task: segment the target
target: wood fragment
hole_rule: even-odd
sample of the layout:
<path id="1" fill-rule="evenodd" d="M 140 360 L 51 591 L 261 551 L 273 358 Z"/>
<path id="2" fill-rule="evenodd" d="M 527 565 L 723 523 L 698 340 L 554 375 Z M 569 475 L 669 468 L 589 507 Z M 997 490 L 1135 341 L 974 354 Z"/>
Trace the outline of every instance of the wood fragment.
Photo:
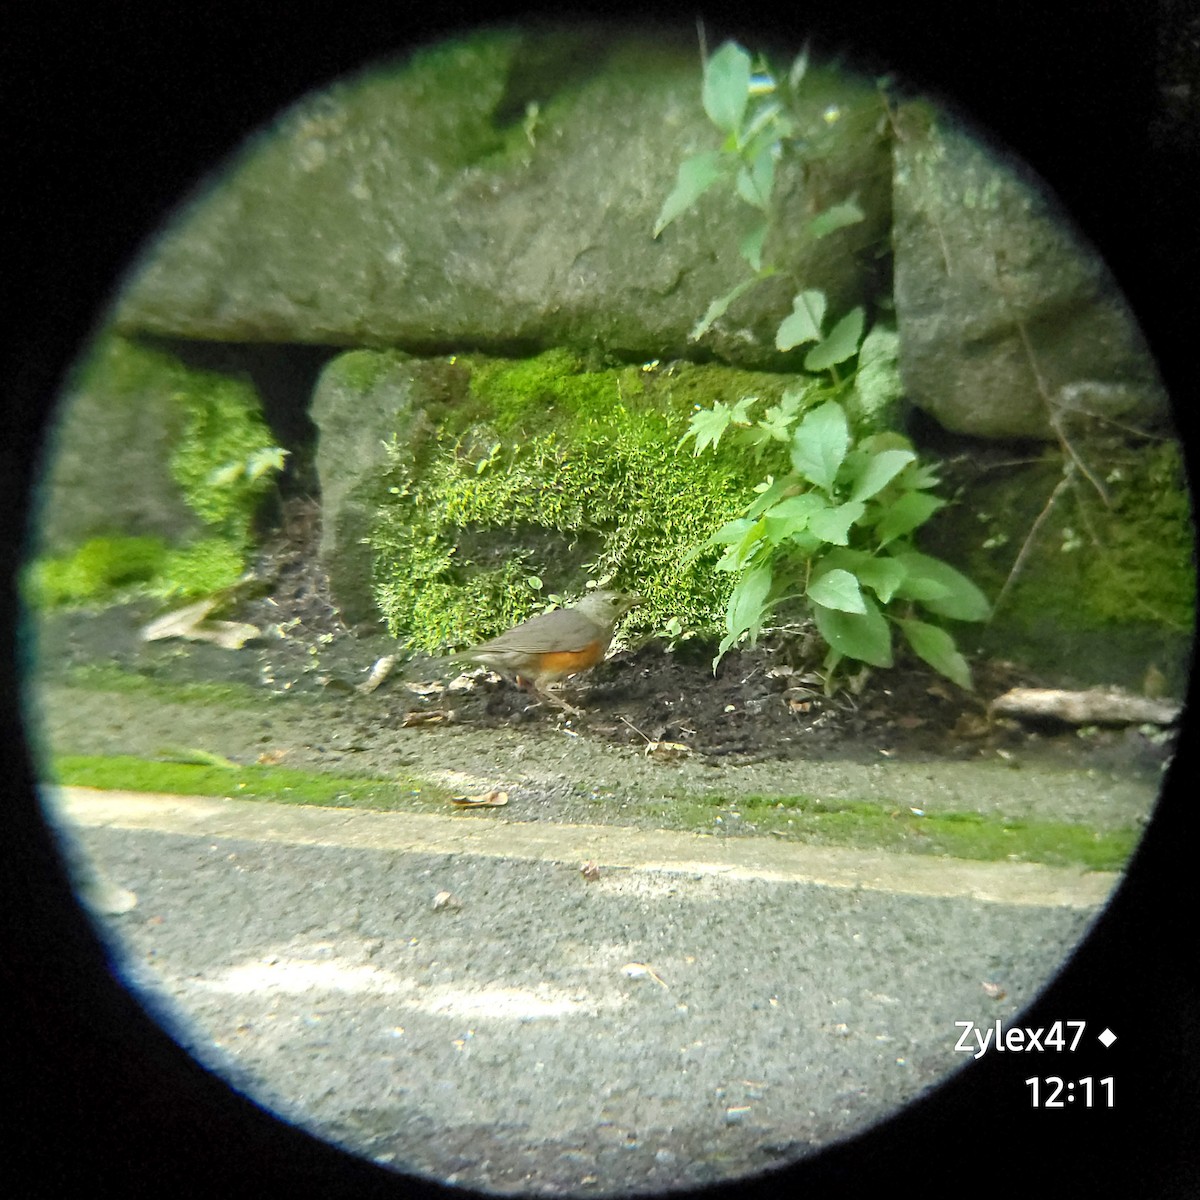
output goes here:
<path id="1" fill-rule="evenodd" d="M 994 714 L 1037 720 L 1050 718 L 1071 724 L 1153 724 L 1163 726 L 1171 725 L 1179 718 L 1182 706 L 1175 702 L 1134 695 L 1115 689 L 1092 689 L 1084 691 L 1072 691 L 1053 689 L 1015 688 L 997 698 L 991 705 Z"/>

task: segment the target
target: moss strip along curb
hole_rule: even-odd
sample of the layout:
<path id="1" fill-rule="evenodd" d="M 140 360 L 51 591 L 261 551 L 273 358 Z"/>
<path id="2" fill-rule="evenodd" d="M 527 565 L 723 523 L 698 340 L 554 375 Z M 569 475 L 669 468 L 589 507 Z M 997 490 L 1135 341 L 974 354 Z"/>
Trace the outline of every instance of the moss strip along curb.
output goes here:
<path id="1" fill-rule="evenodd" d="M 822 886 L 1044 907 L 1094 908 L 1104 904 L 1121 878 L 1120 874 L 1030 863 L 975 862 L 779 842 L 754 838 L 720 839 L 702 835 L 621 827 L 513 822 L 488 812 L 439 815 L 370 812 L 236 800 L 178 796 L 69 787 L 44 789 L 48 807 L 70 824 L 304 845 L 561 862 L 573 867 L 590 860 L 606 868 L 815 884 Z"/>

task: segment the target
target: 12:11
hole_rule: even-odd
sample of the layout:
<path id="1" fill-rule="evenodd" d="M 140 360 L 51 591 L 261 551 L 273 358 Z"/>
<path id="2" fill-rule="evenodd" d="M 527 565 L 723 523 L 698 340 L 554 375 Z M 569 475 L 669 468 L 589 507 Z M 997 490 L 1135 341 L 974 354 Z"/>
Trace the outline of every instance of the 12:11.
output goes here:
<path id="1" fill-rule="evenodd" d="M 1024 1081 L 1031 1089 L 1032 1107 L 1037 1108 L 1062 1108 L 1075 1102 L 1077 1098 L 1082 1098 L 1082 1107 L 1094 1107 L 1095 1099 L 1092 1077 L 1084 1077 L 1076 1081 L 1065 1081 L 1059 1077 L 1048 1077 L 1044 1080 L 1032 1076 Z M 1114 1107 L 1114 1077 L 1110 1076 L 1098 1080 L 1101 1105 L 1110 1108 Z"/>

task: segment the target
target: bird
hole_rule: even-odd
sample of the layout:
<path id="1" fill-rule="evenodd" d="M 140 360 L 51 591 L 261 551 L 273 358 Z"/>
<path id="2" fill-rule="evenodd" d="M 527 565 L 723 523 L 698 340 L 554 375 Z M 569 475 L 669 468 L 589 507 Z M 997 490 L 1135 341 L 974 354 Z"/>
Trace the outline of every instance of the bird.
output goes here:
<path id="1" fill-rule="evenodd" d="M 571 606 L 538 615 L 463 653 L 462 657 L 482 664 L 520 685 L 523 680 L 542 698 L 574 715 L 580 715 L 580 709 L 545 691 L 547 685 L 592 668 L 603 659 L 611 641 L 616 624 L 625 613 L 642 602 L 641 596 L 608 590 L 596 590 Z"/>

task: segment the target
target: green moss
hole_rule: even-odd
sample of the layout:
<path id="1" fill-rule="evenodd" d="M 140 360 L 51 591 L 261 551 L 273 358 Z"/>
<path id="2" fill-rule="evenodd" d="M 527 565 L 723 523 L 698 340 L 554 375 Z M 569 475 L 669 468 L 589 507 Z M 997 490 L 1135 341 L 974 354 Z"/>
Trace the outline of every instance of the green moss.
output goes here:
<path id="1" fill-rule="evenodd" d="M 28 574 L 28 594 L 35 604 L 106 603 L 138 594 L 174 599 L 202 596 L 229 586 L 244 572 L 256 514 L 274 487 L 273 474 L 283 466 L 285 452 L 276 445 L 262 414 L 260 397 L 248 381 L 189 367 L 168 352 L 112 333 L 99 337 L 81 367 L 73 388 L 110 400 L 114 408 L 144 407 L 148 396 L 162 399 L 158 412 L 167 414 L 162 430 L 167 469 L 185 504 L 204 526 L 205 534 L 185 544 L 170 546 L 160 538 L 118 536 L 95 537 L 67 553 L 34 563 Z"/>
<path id="2" fill-rule="evenodd" d="M 171 455 L 170 469 L 189 507 L 208 526 L 234 544 L 248 542 L 251 522 L 263 496 L 273 487 L 269 472 L 261 467 L 273 453 L 278 453 L 262 415 L 261 401 L 250 383 L 209 372 L 192 372 L 175 394 L 186 415 L 183 432 Z"/>
<path id="3" fill-rule="evenodd" d="M 692 556 L 711 532 L 737 510 L 760 473 L 751 465 L 711 454 L 700 458 L 677 448 L 695 404 L 747 394 L 779 395 L 784 379 L 724 368 L 687 366 L 663 371 L 626 367 L 588 371 L 576 355 L 560 350 L 517 362 L 460 358 L 471 370 L 472 404 L 449 414 L 422 461 L 414 461 L 407 445 L 393 448 L 388 501 L 381 508 L 370 539 L 375 555 L 375 596 L 392 632 L 427 650 L 453 649 L 490 635 L 541 608 L 546 594 L 579 593 L 586 578 L 637 590 L 647 602 L 635 614 L 640 626 L 654 628 L 676 617 L 688 628 L 711 629 L 724 606 L 730 580 L 710 569 L 718 553 Z"/>
<path id="4" fill-rule="evenodd" d="M 717 817 L 728 834 L 752 824 L 755 833 L 773 833 L 808 844 L 845 846 L 982 861 L 1021 861 L 1113 871 L 1122 869 L 1137 844 L 1138 832 L 1130 828 L 1103 832 L 1063 822 L 1013 821 L 971 813 L 948 813 L 917 817 L 908 810 L 867 802 L 829 802 L 806 796 L 711 796 L 682 796 L 666 802 L 653 813 L 662 828 L 712 828 Z M 448 790 L 412 776 L 383 779 L 256 765 L 226 764 L 202 751 L 164 750 L 161 757 L 60 755 L 54 758 L 47 774 L 59 785 L 245 799 L 383 811 L 445 812 Z"/>
<path id="5" fill-rule="evenodd" d="M 168 548 L 161 539 L 150 537 L 98 537 L 89 540 L 67 555 L 44 558 L 30 565 L 25 576 L 25 595 L 35 606 L 49 608 L 88 603 L 109 603 L 137 585 L 146 583 L 160 574 L 169 556 Z"/>
<path id="6" fill-rule="evenodd" d="M 398 351 L 351 350 L 337 356 L 326 369 L 335 383 L 365 395 L 373 390 L 376 385 L 395 365 L 407 361 L 410 356 Z"/>
<path id="7" fill-rule="evenodd" d="M 295 704 L 304 702 L 303 695 L 265 696 L 261 688 L 230 682 L 179 682 L 128 671 L 114 665 L 102 663 L 90 663 L 71 668 L 66 676 L 70 686 L 92 691 L 143 696 L 156 700 L 177 703 L 189 703 L 202 706 L 262 709 L 264 705 L 280 703 Z"/>
<path id="8" fill-rule="evenodd" d="M 96 392 L 116 398 L 137 398 L 148 393 L 172 390 L 186 382 L 190 371 L 177 357 L 167 351 L 137 340 L 106 332 L 98 336 L 89 348 L 78 369 L 77 377 L 72 380 L 72 390 Z"/>
<path id="9" fill-rule="evenodd" d="M 1083 450 L 1092 471 L 1102 479 L 1111 504 L 1104 504 L 1091 484 L 1078 476 L 1043 525 L 1011 593 L 1007 618 L 1030 626 L 1050 619 L 1060 623 L 1065 631 L 1118 629 L 1123 626 L 1156 626 L 1179 633 L 1192 629 L 1195 599 L 1194 531 L 1179 446 L 1165 441 L 1143 450 L 1122 452 L 1116 460 Z M 1059 465 L 1049 461 L 1034 473 L 1018 475 L 1008 486 L 983 501 L 984 511 L 996 513 L 995 525 L 1008 527 L 1008 552 L 996 555 L 989 574 L 1002 582 L 1019 537 L 1022 541 L 1061 476 Z"/>
<path id="10" fill-rule="evenodd" d="M 674 820 L 684 828 L 712 828 L 718 816 L 726 831 L 736 832 L 740 821 L 753 825 L 756 831 L 788 836 L 808 844 L 835 845 L 944 856 L 969 860 L 1035 862 L 1110 871 L 1122 869 L 1136 846 L 1139 835 L 1136 829 L 1099 830 L 1064 822 L 1013 820 L 967 812 L 915 815 L 909 809 L 871 802 L 827 801 L 808 796 L 729 796 L 682 797 L 673 808 Z"/>
<path id="11" fill-rule="evenodd" d="M 1147 621 L 1180 631 L 1192 629 L 1195 612 L 1195 535 L 1180 449 L 1175 442 L 1162 442 L 1136 458 L 1110 480 L 1113 503 L 1106 522 L 1097 501 L 1088 501 L 1090 511 L 1084 517 L 1103 522 L 1102 544 L 1097 553 L 1085 555 L 1083 576 L 1085 608 L 1097 623 L 1108 624 L 1131 620 Z"/>
<path id="12" fill-rule="evenodd" d="M 1064 471 L 1061 457 L 1049 451 L 1039 463 L 973 475 L 961 489 L 958 504 L 938 514 L 922 536 L 923 547 L 956 562 L 993 598 L 1000 593 L 1023 544 L 1037 523 L 1037 535 L 979 644 L 981 649 L 1080 684 L 1105 683 L 1138 689 L 1149 665 L 1154 664 L 1167 675 L 1171 691 L 1182 694 L 1195 612 L 1194 528 L 1179 445 L 1171 440 L 1130 446 L 1117 443 L 1079 445 L 1076 449 L 1105 489 L 1111 504 L 1105 505 L 1090 482 L 1078 473 L 1043 520 L 1041 516 Z"/>
<path id="13" fill-rule="evenodd" d="M 129 338 L 108 334 L 99 338 L 81 369 L 78 388 L 130 402 L 150 393 L 169 393 L 180 417 L 178 430 L 168 430 L 171 439 L 169 468 L 187 506 L 215 533 L 238 545 L 247 540 L 251 523 L 263 496 L 271 489 L 271 471 L 282 464 L 282 456 L 262 415 L 261 399 L 250 382 L 213 371 L 191 368 L 168 352 Z"/>
<path id="14" fill-rule="evenodd" d="M 304 805 L 369 809 L 379 811 L 425 811 L 443 808 L 449 793 L 437 785 L 403 776 L 387 780 L 356 776 L 338 776 L 285 768 L 256 765 L 227 767 L 174 760 L 151 760 L 128 756 L 63 756 L 56 757 L 49 768 L 52 781 L 60 785 L 201 796 L 231 797 Z"/>
<path id="15" fill-rule="evenodd" d="M 506 434 L 529 428 L 546 428 L 548 411 L 555 410 L 558 420 L 577 416 L 584 409 L 594 412 L 616 400 L 614 372 L 586 373 L 581 359 L 569 350 L 555 349 L 526 360 L 473 360 L 471 393 L 484 404 L 478 412 L 487 417 L 499 433 Z"/>
<path id="16" fill-rule="evenodd" d="M 208 596 L 233 586 L 244 574 L 246 567 L 245 554 L 238 545 L 220 537 L 211 537 L 173 548 L 165 555 L 161 569 L 156 578 L 152 580 L 146 590 L 150 594 L 166 600 L 182 600 Z"/>

